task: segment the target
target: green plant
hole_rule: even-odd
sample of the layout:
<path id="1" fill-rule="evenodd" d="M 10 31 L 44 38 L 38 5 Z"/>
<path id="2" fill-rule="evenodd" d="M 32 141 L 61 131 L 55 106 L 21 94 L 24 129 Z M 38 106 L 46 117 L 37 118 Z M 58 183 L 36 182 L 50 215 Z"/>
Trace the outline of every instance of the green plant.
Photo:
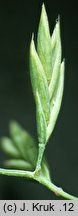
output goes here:
<path id="1" fill-rule="evenodd" d="M 38 148 L 35 142 L 31 135 L 22 128 L 18 123 L 14 122 L 10 122 L 10 138 L 4 137 L 1 140 L 2 149 L 9 155 L 10 155 L 11 159 L 6 160 L 4 163 L 7 169 L 0 168 L 0 174 L 12 176 L 18 176 L 27 178 L 35 180 L 44 185 L 52 191 L 57 195 L 62 195 L 64 198 L 76 200 L 77 198 L 63 191 L 63 189 L 58 187 L 54 185 L 51 179 L 50 173 L 47 161 L 44 155 L 45 148 L 52 133 L 58 116 L 62 100 L 64 84 L 64 61 L 65 60 L 61 61 L 62 57 L 61 50 L 62 50 L 61 46 L 60 31 L 60 19 L 57 20 L 52 36 L 50 36 L 50 32 L 49 27 L 48 20 L 44 4 L 43 3 L 40 21 L 38 30 L 37 41 L 37 52 L 34 43 L 34 36 L 33 34 L 30 46 L 30 74 L 32 87 L 36 105 L 36 119 L 37 123 L 38 141 Z"/>

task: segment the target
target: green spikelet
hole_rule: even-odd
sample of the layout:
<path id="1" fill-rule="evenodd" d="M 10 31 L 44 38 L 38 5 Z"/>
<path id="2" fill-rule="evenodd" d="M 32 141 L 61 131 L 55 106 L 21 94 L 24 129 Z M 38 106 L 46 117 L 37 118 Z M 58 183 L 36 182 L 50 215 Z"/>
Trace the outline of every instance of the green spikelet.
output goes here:
<path id="1" fill-rule="evenodd" d="M 61 64 L 62 52 L 61 46 L 60 27 L 60 18 L 57 20 L 52 36 L 50 34 L 49 25 L 47 16 L 44 4 L 43 3 L 42 10 L 39 25 L 37 39 L 37 51 L 34 44 L 33 38 L 32 37 L 30 48 L 30 71 L 32 87 L 35 99 L 36 105 L 36 109 L 37 129 L 38 134 L 39 150 L 37 166 L 37 170 L 40 168 L 43 154 L 45 149 L 45 145 L 46 145 L 49 138 L 52 133 L 59 113 L 61 105 L 63 93 L 64 81 L 64 60 Z"/>

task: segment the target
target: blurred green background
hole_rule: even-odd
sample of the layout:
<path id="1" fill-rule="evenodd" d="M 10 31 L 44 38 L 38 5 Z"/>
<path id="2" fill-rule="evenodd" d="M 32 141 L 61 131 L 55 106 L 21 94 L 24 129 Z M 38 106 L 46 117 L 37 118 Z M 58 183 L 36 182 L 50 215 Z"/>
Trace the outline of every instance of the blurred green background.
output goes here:
<path id="1" fill-rule="evenodd" d="M 40 16 L 42 1 L 40 0 L 23 0 L 19 1 L 11 0 L 1 0 L 0 3 L 0 137 L 9 135 L 8 127 L 10 120 L 16 120 L 28 131 L 37 139 L 36 123 L 35 112 L 35 106 L 30 80 L 29 68 L 28 64 L 29 60 L 29 48 L 31 37 L 32 32 L 35 32 L 35 40 Z M 61 20 L 61 37 L 62 41 L 63 57 L 65 57 L 65 83 L 63 100 L 60 113 L 58 119 L 55 129 L 51 137 L 46 149 L 46 155 L 50 166 L 51 174 L 52 178 L 56 185 L 61 186 L 65 190 L 70 193 L 78 196 L 78 13 L 77 8 L 76 1 L 44 0 L 49 19 L 50 27 L 52 33 L 58 14 L 60 14 Z M 35 199 L 64 199 L 55 196 L 50 191 L 40 184 L 28 181 L 25 179 L 12 177 L 2 176 L 0 174 L 0 199 L 28 199 L 26 200 Z M 0 150 L 0 154 L 1 162 L 4 158 L 3 154 Z"/>

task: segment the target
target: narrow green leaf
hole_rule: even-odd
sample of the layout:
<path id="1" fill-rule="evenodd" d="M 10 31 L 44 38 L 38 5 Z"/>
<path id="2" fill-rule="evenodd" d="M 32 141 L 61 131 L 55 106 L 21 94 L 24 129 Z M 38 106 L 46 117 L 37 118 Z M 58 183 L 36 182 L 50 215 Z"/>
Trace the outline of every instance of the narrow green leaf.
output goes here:
<path id="1" fill-rule="evenodd" d="M 42 65 L 35 49 L 35 47 L 33 39 L 33 37 L 31 42 L 30 49 L 30 69 L 31 81 L 34 95 L 36 98 L 36 93 L 38 90 L 40 98 L 40 99 L 42 106 L 45 117 L 47 123 L 48 125 L 50 113 L 50 105 L 49 96 L 48 85 L 44 71 Z"/>
<path id="2" fill-rule="evenodd" d="M 45 144 L 46 142 L 46 127 L 47 127 L 45 118 L 42 107 L 40 99 L 39 94 L 40 93 L 36 92 L 36 112 L 37 126 L 38 135 L 39 143 L 42 144 L 40 143 Z"/>
<path id="3" fill-rule="evenodd" d="M 52 37 L 52 75 L 49 87 L 49 91 L 50 99 L 51 99 L 53 94 L 55 90 L 55 88 L 59 75 L 60 70 L 61 58 L 61 46 L 60 31 L 60 21 L 58 20 L 55 27 Z"/>
<path id="4" fill-rule="evenodd" d="M 21 155 L 21 159 L 23 159 L 33 164 L 33 166 L 35 166 L 37 158 L 37 147 L 36 147 L 34 139 L 33 140 L 32 136 L 28 135 L 30 134 L 24 130 L 19 124 L 15 122 L 11 122 L 10 127 L 10 133 L 13 141 L 15 145 L 18 149 Z"/>
<path id="5" fill-rule="evenodd" d="M 16 145 L 15 147 L 11 139 L 7 137 L 3 137 L 1 140 L 1 146 L 3 151 L 9 155 L 16 158 L 21 158 L 21 154 L 20 153 L 16 147 Z"/>
<path id="6" fill-rule="evenodd" d="M 47 142 L 51 134 L 52 133 L 57 119 L 61 105 L 63 93 L 64 85 L 64 60 L 61 64 L 60 71 L 59 80 L 58 78 L 57 86 L 55 90 L 54 95 L 52 99 L 51 105 L 52 109 L 51 107 L 51 113 L 50 120 L 49 124 L 47 128 Z"/>
<path id="7" fill-rule="evenodd" d="M 38 32 L 37 39 L 37 48 L 38 54 L 44 69 L 48 83 L 50 82 L 52 70 L 52 53 L 51 44 L 50 33 L 49 28 L 48 19 L 45 8 L 44 4 L 43 3 L 42 10 L 40 20 Z"/>
<path id="8" fill-rule="evenodd" d="M 33 168 L 32 164 L 26 161 L 22 160 L 14 159 L 9 159 L 11 160 L 6 160 L 4 163 L 4 165 L 8 168 L 18 169 L 29 170 L 33 170 Z"/>

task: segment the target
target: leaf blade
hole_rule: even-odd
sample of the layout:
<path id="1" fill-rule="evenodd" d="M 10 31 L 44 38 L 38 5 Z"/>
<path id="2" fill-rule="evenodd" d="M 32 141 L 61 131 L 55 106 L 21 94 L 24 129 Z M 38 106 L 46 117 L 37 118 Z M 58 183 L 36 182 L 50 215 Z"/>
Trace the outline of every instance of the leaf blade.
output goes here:
<path id="1" fill-rule="evenodd" d="M 6 167 L 7 168 L 20 169 L 27 170 L 31 170 L 32 172 L 33 168 L 32 164 L 26 161 L 17 159 L 16 160 L 14 159 L 9 159 L 11 160 L 6 160 L 4 163 L 4 164 Z"/>
<path id="2" fill-rule="evenodd" d="M 21 155 L 17 148 L 16 149 L 16 145 L 15 147 L 11 139 L 7 137 L 2 137 L 1 140 L 1 146 L 3 151 L 10 156 L 17 158 L 20 158 L 21 156 Z"/>
<path id="3" fill-rule="evenodd" d="M 25 160 L 30 162 L 34 165 L 32 166 L 35 166 L 37 158 L 37 148 L 35 144 L 35 142 L 31 135 L 26 131 L 16 122 L 11 122 L 10 125 L 10 133 L 13 141 L 17 147 L 21 154 L 21 157 Z"/>

